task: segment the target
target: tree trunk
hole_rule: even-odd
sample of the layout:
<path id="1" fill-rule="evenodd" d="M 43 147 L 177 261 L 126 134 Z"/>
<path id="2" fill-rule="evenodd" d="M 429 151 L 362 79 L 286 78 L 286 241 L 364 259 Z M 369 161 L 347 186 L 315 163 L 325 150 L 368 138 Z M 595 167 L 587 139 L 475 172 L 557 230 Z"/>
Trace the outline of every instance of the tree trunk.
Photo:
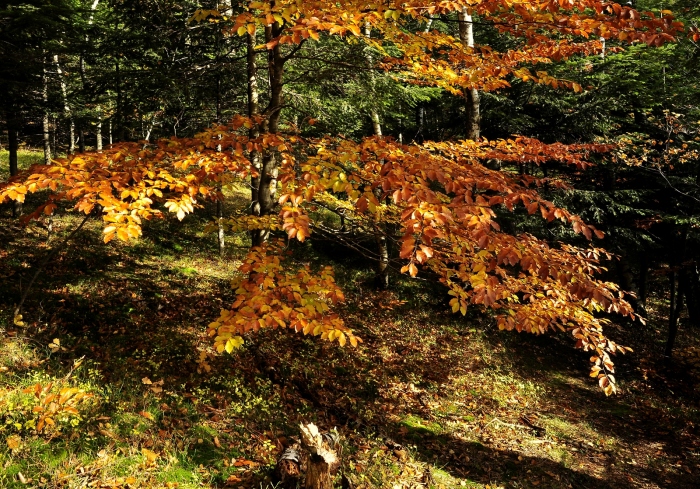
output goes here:
<path id="1" fill-rule="evenodd" d="M 477 140 L 480 136 L 481 117 L 480 110 L 480 95 L 477 89 L 473 88 L 466 88 L 466 110 L 467 114 L 466 135 L 466 139 L 473 140 Z M 463 7 L 459 15 L 459 29 L 460 39 L 464 46 L 474 49 L 474 34 L 472 17 L 469 13 L 467 8 Z"/>
<path id="2" fill-rule="evenodd" d="M 646 311 L 646 307 L 648 292 L 648 280 L 649 270 L 650 264 L 646 252 L 642 251 L 639 261 L 639 274 L 638 278 L 639 296 L 639 300 Z"/>
<path id="3" fill-rule="evenodd" d="M 376 283 L 379 288 L 386 289 L 389 287 L 389 251 L 385 227 L 377 220 L 374 225 L 374 233 L 378 256 Z M 382 137 L 382 130 L 379 115 L 374 106 L 371 110 L 371 117 L 374 137 Z M 366 53 L 366 62 L 371 69 L 373 62 L 372 57 L 368 50 Z M 369 38 L 371 36 L 371 32 L 369 24 L 365 24 L 365 36 Z M 375 193 L 378 199 L 382 196 L 379 187 Z M 374 85 L 374 77 L 372 74 L 371 79 L 371 84 Z"/>
<path id="4" fill-rule="evenodd" d="M 424 131 L 425 108 L 425 104 L 422 102 L 418 102 L 416 106 L 415 119 L 417 129 L 416 130 L 416 134 L 414 138 L 414 141 L 419 144 L 422 144 L 425 138 Z M 430 14 L 428 14 L 427 22 L 423 31 L 425 34 L 429 33 L 433 22 L 433 16 Z"/>
<path id="5" fill-rule="evenodd" d="M 376 136 L 382 136 L 382 131 L 380 117 L 378 111 L 376 110 L 376 106 L 372 105 L 370 111 L 370 116 L 372 124 L 373 130 L 373 134 Z M 369 50 L 368 46 L 365 51 L 365 56 L 368 66 L 371 70 L 373 64 L 373 60 Z M 364 33 L 367 38 L 371 38 L 371 32 L 370 23 L 365 23 Z M 370 83 L 372 87 L 372 92 L 374 92 L 374 87 L 375 83 L 373 73 L 370 76 Z"/>
<path id="6" fill-rule="evenodd" d="M 259 98 L 257 76 L 257 62 L 255 49 L 256 41 L 256 33 L 250 34 L 247 35 L 247 43 L 246 45 L 247 53 L 247 114 L 249 118 L 254 119 L 259 115 Z M 261 167 L 260 162 L 260 155 L 258 151 L 252 150 L 248 155 L 256 175 L 251 176 L 251 204 L 250 211 L 252 215 L 260 216 L 261 209 L 259 203 L 259 192 Z M 250 232 L 252 246 L 256 246 L 260 244 L 260 230 L 254 230 Z M 256 139 L 259 135 L 260 129 L 257 123 L 254 123 L 249 131 L 249 139 Z"/>
<path id="7" fill-rule="evenodd" d="M 279 124 L 283 102 L 284 68 L 285 58 L 281 55 L 280 45 L 276 44 L 268 53 L 268 71 L 270 83 L 270 100 L 264 114 L 266 118 L 263 122 L 262 131 L 274 134 L 278 132 Z M 266 149 L 260 159 L 259 177 L 257 183 L 256 201 L 253 202 L 252 210 L 255 215 L 263 216 L 270 215 L 274 207 L 277 181 L 278 159 L 275 150 Z M 261 246 L 269 237 L 269 229 L 263 229 L 252 232 L 252 246 Z M 269 42 L 280 34 L 281 30 L 279 23 L 275 23 L 265 27 L 265 41 Z"/>
<path id="8" fill-rule="evenodd" d="M 44 164 L 46 165 L 50 164 L 51 160 L 50 128 L 48 101 L 48 76 L 46 66 L 46 59 L 45 55 L 43 59 L 42 76 L 42 100 L 43 106 L 42 127 L 44 158 Z"/>
<path id="9" fill-rule="evenodd" d="M 102 139 L 102 111 L 100 106 L 98 106 L 98 119 L 96 125 L 95 131 L 96 141 L 96 150 L 101 152 L 103 148 Z"/>
<path id="10" fill-rule="evenodd" d="M 225 232 L 223 222 L 223 201 L 224 197 L 221 182 L 216 185 L 217 191 L 216 210 L 217 226 L 218 224 L 217 234 L 217 241 L 219 249 L 219 254 L 222 259 L 225 253 Z M 217 125 L 221 123 L 221 81 L 219 76 L 217 79 L 216 106 L 216 121 Z M 217 147 L 218 152 L 222 152 L 222 147 L 220 143 Z"/>
<path id="11" fill-rule="evenodd" d="M 700 275 L 698 272 L 698 267 L 695 262 L 682 276 L 686 281 L 684 288 L 686 292 L 685 294 L 689 320 L 693 326 L 700 326 Z"/>
<path id="12" fill-rule="evenodd" d="M 636 283 L 635 279 L 627 258 L 623 255 L 617 263 L 617 266 L 619 274 L 620 283 L 623 289 L 628 291 L 634 293 L 636 297 L 629 300 L 634 308 L 635 312 L 643 316 L 646 316 L 646 310 L 644 306 L 644 302 L 640 299 L 641 294 L 639 288 Z"/>
<path id="13" fill-rule="evenodd" d="M 116 139 L 122 142 L 125 138 L 123 110 L 123 99 L 121 77 L 121 72 L 118 60 L 115 65 L 117 99 L 116 108 L 116 120 L 115 125 Z M 110 122 L 110 144 L 112 144 L 112 134 L 111 119 Z"/>
<path id="14" fill-rule="evenodd" d="M 58 55 L 54 55 L 54 61 L 63 99 L 64 107 L 64 116 L 68 118 L 69 122 L 69 141 L 68 150 L 69 154 L 73 154 L 75 151 L 75 123 L 68 99 L 66 81 L 65 83 L 63 72 L 60 66 Z"/>
<path id="15" fill-rule="evenodd" d="M 416 124 L 417 128 L 416 132 L 416 136 L 414 137 L 414 141 L 419 144 L 422 144 L 425 138 L 424 131 L 425 108 L 424 103 L 418 102 L 416 106 Z"/>
<path id="16" fill-rule="evenodd" d="M 679 326 L 678 322 L 682 307 L 687 281 L 683 279 L 685 260 L 688 232 L 687 226 L 681 230 L 679 239 L 675 240 L 671 249 L 672 255 L 671 264 L 671 291 L 669 315 L 669 330 L 665 353 L 666 357 L 671 357 Z M 678 288 L 676 285 L 676 280 L 678 283 Z"/>
<path id="17" fill-rule="evenodd" d="M 10 174 L 11 177 L 18 174 L 18 156 L 19 142 L 18 131 L 15 120 L 8 117 L 7 121 L 8 133 L 9 168 Z M 17 201 L 12 201 L 12 217 L 18 217 L 22 212 L 22 204 Z"/>
<path id="18" fill-rule="evenodd" d="M 679 326 L 679 319 L 684 297 L 684 282 L 682 278 L 679 278 L 678 283 L 678 287 L 676 287 L 676 276 L 683 274 L 682 270 L 679 274 L 675 270 L 671 272 L 670 282 L 671 280 L 671 295 L 669 315 L 669 332 L 665 350 L 665 356 L 669 358 L 672 356 L 672 353 L 675 343 Z"/>
<path id="19" fill-rule="evenodd" d="M 79 152 L 83 153 L 86 151 L 85 138 L 85 134 L 83 129 L 82 124 L 78 126 L 78 144 Z"/>

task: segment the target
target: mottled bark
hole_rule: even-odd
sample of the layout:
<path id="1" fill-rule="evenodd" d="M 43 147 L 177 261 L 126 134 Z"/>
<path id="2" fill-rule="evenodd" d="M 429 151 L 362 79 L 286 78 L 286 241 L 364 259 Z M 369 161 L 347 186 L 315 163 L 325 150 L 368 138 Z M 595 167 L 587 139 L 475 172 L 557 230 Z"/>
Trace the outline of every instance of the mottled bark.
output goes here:
<path id="1" fill-rule="evenodd" d="M 678 280 L 678 287 L 676 283 L 678 276 L 684 272 L 677 273 L 675 270 L 671 272 L 670 279 L 670 292 L 671 296 L 670 300 L 669 317 L 669 331 L 665 351 L 666 357 L 671 357 L 677 336 L 679 325 L 679 320 L 684 298 L 684 281 L 681 279 Z"/>
<path id="2" fill-rule="evenodd" d="M 340 462 L 334 447 L 329 444 L 328 440 L 334 439 L 328 436 L 324 436 L 319 433 L 318 428 L 312 423 L 305 425 L 301 425 L 301 440 L 303 448 L 308 451 L 309 455 L 307 463 L 307 468 L 305 481 L 304 485 L 305 489 L 333 489 L 333 475 L 339 468 Z"/>
<path id="3" fill-rule="evenodd" d="M 63 100 L 64 105 L 63 110 L 64 115 L 69 121 L 69 139 L 68 150 L 69 154 L 73 154 L 75 151 L 75 123 L 68 99 L 67 86 L 64 77 L 63 71 L 61 68 L 58 55 L 54 55 L 54 62 Z"/>
<path id="4" fill-rule="evenodd" d="M 473 88 L 466 88 L 465 96 L 466 100 L 467 123 L 466 124 L 466 139 L 475 140 L 480 137 L 481 122 L 480 105 L 480 95 L 477 89 Z M 474 28 L 473 19 L 465 6 L 459 14 L 459 29 L 460 39 L 464 46 L 470 49 L 474 49 Z"/>
<path id="5" fill-rule="evenodd" d="M 102 136 L 102 112 L 101 107 L 98 106 L 98 117 L 95 129 L 96 143 L 96 150 L 100 152 L 103 148 Z"/>
<path id="6" fill-rule="evenodd" d="M 17 125 L 17 121 L 11 115 L 7 118 L 9 165 L 10 177 L 17 175 L 19 170 L 18 167 L 18 160 L 19 138 Z M 22 214 L 22 203 L 15 201 L 11 201 L 12 211 L 12 216 L 17 217 Z"/>
<path id="7" fill-rule="evenodd" d="M 46 58 L 43 59 L 42 78 L 42 101 L 43 105 L 42 109 L 43 113 L 42 118 L 42 132 L 43 138 L 44 164 L 46 165 L 50 164 L 51 160 L 50 126 L 48 102 L 48 75 L 46 65 Z"/>
<path id="8" fill-rule="evenodd" d="M 269 104 L 263 114 L 265 118 L 262 123 L 261 132 L 276 133 L 278 132 L 283 102 L 284 74 L 284 65 L 286 60 L 282 55 L 279 43 L 268 51 L 268 73 L 270 84 L 270 97 Z M 274 209 L 278 169 L 278 158 L 276 152 L 268 149 L 260 156 L 259 175 L 257 182 L 257 199 L 252 202 L 254 215 L 265 216 L 271 214 Z M 261 229 L 252 233 L 252 246 L 261 246 L 269 237 L 269 230 Z M 269 42 L 280 34 L 281 28 L 278 22 L 265 27 L 265 41 Z"/>
<path id="9" fill-rule="evenodd" d="M 378 257 L 376 283 L 379 288 L 386 289 L 389 287 L 389 252 L 385 226 L 376 220 L 375 224 L 374 235 L 377 248 Z M 382 130 L 379 114 L 373 105 L 370 112 L 374 136 L 382 137 Z M 373 60 L 371 54 L 366 50 L 366 60 L 369 67 L 372 68 Z M 365 24 L 365 36 L 369 38 L 371 36 L 371 32 L 369 24 Z M 378 200 L 381 196 L 381 190 L 378 188 L 376 193 Z M 374 77 L 372 74 L 371 79 L 371 83 L 374 87 Z"/>

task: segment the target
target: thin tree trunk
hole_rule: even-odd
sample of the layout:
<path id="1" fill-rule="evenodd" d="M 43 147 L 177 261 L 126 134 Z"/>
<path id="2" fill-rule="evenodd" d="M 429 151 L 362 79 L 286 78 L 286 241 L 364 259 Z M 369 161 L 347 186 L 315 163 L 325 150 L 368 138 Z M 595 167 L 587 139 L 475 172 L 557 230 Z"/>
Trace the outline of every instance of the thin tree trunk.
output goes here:
<path id="1" fill-rule="evenodd" d="M 64 116 L 68 118 L 69 122 L 69 143 L 68 150 L 69 154 L 73 154 L 75 151 L 75 123 L 68 99 L 66 83 L 64 79 L 63 71 L 60 66 L 58 55 L 54 55 L 54 61 L 60 86 L 64 104 Z"/>
<path id="2" fill-rule="evenodd" d="M 639 275 L 638 279 L 639 289 L 639 300 L 646 311 L 646 306 L 648 291 L 649 260 L 648 260 L 646 252 L 642 251 L 639 263 Z"/>
<path id="3" fill-rule="evenodd" d="M 641 294 L 635 280 L 635 278 L 628 261 L 623 255 L 617 263 L 617 266 L 619 274 L 620 282 L 624 290 L 630 291 L 635 294 L 635 298 L 630 300 L 636 312 L 642 316 L 646 316 L 646 310 L 644 306 L 644 302 L 639 298 Z"/>
<path id="4" fill-rule="evenodd" d="M 118 141 L 122 141 L 125 139 L 125 135 L 123 115 L 123 99 L 121 79 L 121 72 L 119 62 L 116 62 L 115 68 L 117 97 L 116 116 L 116 137 Z M 112 144 L 112 136 L 111 119 L 110 122 L 110 144 Z"/>
<path id="5" fill-rule="evenodd" d="M 7 121 L 8 133 L 9 168 L 10 174 L 11 177 L 18 174 L 18 155 L 19 143 L 18 130 L 16 126 L 16 121 L 13 119 L 8 117 Z M 11 203 L 12 207 L 12 217 L 17 217 L 22 214 L 22 204 L 16 200 Z"/>
<path id="6" fill-rule="evenodd" d="M 679 274 L 674 270 L 671 274 L 671 297 L 669 315 L 669 332 L 665 350 L 665 356 L 670 358 L 672 354 L 676 339 L 679 327 L 679 319 L 684 297 L 684 281 L 681 276 L 678 279 L 678 287 L 676 287 L 676 276 L 684 274 L 681 270 Z"/>
<path id="7" fill-rule="evenodd" d="M 57 135 L 59 124 L 58 119 L 54 116 L 52 122 L 51 133 L 52 147 L 54 148 L 54 152 L 58 151 L 57 150 Z"/>
<path id="8" fill-rule="evenodd" d="M 670 358 L 674 347 L 679 327 L 678 323 L 685 293 L 685 285 L 688 283 L 683 278 L 688 235 L 688 227 L 686 226 L 681 230 L 677 239 L 673 241 L 671 264 L 671 291 L 669 315 L 669 332 L 665 351 L 665 355 Z M 691 206 L 690 212 L 692 216 L 695 206 Z M 678 286 L 675 285 L 678 281 Z"/>
<path id="9" fill-rule="evenodd" d="M 50 164 L 51 160 L 50 128 L 48 101 L 48 77 L 46 65 L 46 59 L 45 56 L 43 60 L 42 79 L 42 98 L 43 106 L 42 129 L 43 138 L 44 160 L 44 164 L 46 165 Z"/>
<path id="10" fill-rule="evenodd" d="M 373 130 L 373 134 L 376 136 L 382 136 L 382 131 L 380 117 L 378 111 L 376 110 L 376 106 L 372 105 L 370 109 L 370 116 L 372 124 Z M 365 53 L 365 57 L 369 68 L 372 68 L 373 60 L 368 48 L 367 46 Z M 370 23 L 365 23 L 364 33 L 367 38 L 371 38 L 371 32 Z M 374 87 L 375 83 L 373 73 L 371 79 L 372 92 L 374 92 Z"/>
<path id="11" fill-rule="evenodd" d="M 377 272 L 376 281 L 378 286 L 383 289 L 389 288 L 389 251 L 385 227 L 377 220 L 374 224 L 374 232 L 378 255 Z M 378 137 L 382 137 L 382 130 L 379 115 L 374 106 L 371 109 L 371 117 L 374 135 Z M 372 57 L 368 49 L 366 52 L 366 60 L 369 67 L 371 67 L 373 63 Z M 365 36 L 369 38 L 371 35 L 370 25 L 365 23 Z M 381 189 L 378 188 L 376 193 L 378 200 L 381 196 Z M 374 77 L 372 74 L 371 82 L 374 86 Z"/>
<path id="12" fill-rule="evenodd" d="M 249 118 L 254 119 L 259 115 L 259 97 L 257 75 L 257 62 L 255 49 L 256 41 L 256 33 L 250 34 L 247 34 L 247 41 L 246 46 L 247 52 L 247 114 Z M 261 210 L 259 202 L 259 192 L 261 167 L 260 162 L 260 155 L 258 151 L 252 150 L 249 155 L 252 167 L 257 174 L 251 177 L 251 204 L 250 211 L 252 215 L 261 216 Z M 256 139 L 259 135 L 260 129 L 257 123 L 254 123 L 249 131 L 249 139 Z M 259 237 L 260 231 L 256 230 L 250 232 L 252 245 L 255 246 L 259 244 Z"/>
<path id="13" fill-rule="evenodd" d="M 225 253 L 225 232 L 223 222 L 223 203 L 224 195 L 223 195 L 221 183 L 220 182 L 217 186 L 216 215 L 218 228 L 217 233 L 217 241 L 219 249 L 219 254 L 222 259 Z M 216 121 L 217 125 L 221 123 L 221 81 L 219 76 L 217 80 L 216 107 Z M 220 143 L 217 147 L 218 152 L 222 152 L 222 147 Z"/>
<path id="14" fill-rule="evenodd" d="M 97 111 L 98 118 L 97 120 L 95 133 L 96 139 L 96 150 L 101 152 L 103 148 L 102 137 L 102 113 L 101 106 L 98 106 Z"/>
<path id="15" fill-rule="evenodd" d="M 85 134 L 81 123 L 78 127 L 78 144 L 79 152 L 83 153 L 86 151 L 85 138 Z"/>
<path id="16" fill-rule="evenodd" d="M 417 125 L 416 136 L 414 137 L 414 141 L 419 144 L 422 144 L 425 138 L 424 131 L 425 107 L 423 102 L 419 102 L 416 106 L 416 127 Z"/>
<path id="17" fill-rule="evenodd" d="M 86 84 L 85 77 L 85 65 L 84 56 L 82 52 L 79 61 L 79 68 L 81 83 L 81 92 L 83 103 L 85 103 Z M 86 149 L 84 123 L 85 123 L 82 116 L 78 122 L 78 129 L 79 151 L 82 153 L 84 153 Z M 88 40 L 86 36 L 86 42 Z"/>
<path id="18" fill-rule="evenodd" d="M 416 106 L 415 119 L 417 129 L 416 130 L 416 134 L 414 138 L 414 141 L 419 144 L 422 144 L 425 138 L 424 131 L 425 110 L 425 106 L 423 102 L 418 102 Z M 427 22 L 425 27 L 423 31 L 425 34 L 429 33 L 433 22 L 433 16 L 429 14 Z"/>
<path id="19" fill-rule="evenodd" d="M 466 139 L 477 140 L 480 136 L 481 121 L 480 106 L 480 96 L 478 90 L 474 88 L 468 88 L 466 91 L 466 108 L 467 114 Z M 460 39 L 464 46 L 474 49 L 474 34 L 472 17 L 469 13 L 467 8 L 463 7 L 459 15 L 459 29 Z"/>
<path id="20" fill-rule="evenodd" d="M 692 265 L 683 276 L 687 283 L 684 285 L 689 321 L 694 326 L 700 326 L 700 275 L 698 272 L 697 262 Z"/>
<path id="21" fill-rule="evenodd" d="M 283 102 L 283 87 L 285 58 L 282 56 L 279 43 L 268 52 L 268 71 L 270 83 L 270 101 L 265 113 L 266 118 L 263 122 L 263 132 L 274 134 L 278 132 L 279 124 Z M 274 198 L 276 191 L 278 164 L 277 156 L 275 151 L 267 149 L 261 157 L 260 172 L 257 189 L 257 201 L 258 207 L 256 215 L 264 216 L 271 214 L 274 207 Z M 269 42 L 280 34 L 281 28 L 278 22 L 265 27 L 265 41 Z M 253 233 L 253 246 L 259 246 L 266 242 L 269 236 L 269 230 L 263 229 Z"/>

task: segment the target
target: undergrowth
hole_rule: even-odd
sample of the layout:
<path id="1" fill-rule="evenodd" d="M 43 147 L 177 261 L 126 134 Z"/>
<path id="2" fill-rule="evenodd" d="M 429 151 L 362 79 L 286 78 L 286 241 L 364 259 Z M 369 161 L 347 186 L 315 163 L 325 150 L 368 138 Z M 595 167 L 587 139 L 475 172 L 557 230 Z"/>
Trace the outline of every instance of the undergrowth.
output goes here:
<path id="1" fill-rule="evenodd" d="M 244 348 L 233 355 L 215 355 L 204 329 L 233 298 L 230 283 L 250 241 L 245 234 L 229 235 L 226 255 L 220 259 L 214 237 L 200 232 L 214 216 L 213 203 L 208 204 L 182 222 L 163 220 L 146 224 L 143 238 L 134 245 L 102 244 L 101 222 L 94 218 L 46 268 L 25 304 L 22 325 L 15 324 L 12 311 L 38 260 L 79 222 L 70 209 L 61 209 L 53 221 L 21 226 L 9 218 L 9 209 L 0 209 L 0 437 L 0 487 L 129 488 L 274 487 L 271 476 L 277 456 L 298 437 L 298 423 L 313 421 L 326 430 L 336 426 L 343 437 L 343 471 L 359 488 L 636 487 L 699 487 L 699 427 L 697 378 L 683 374 L 684 364 L 660 364 L 641 347 L 642 334 L 620 327 L 621 340 L 642 351 L 618 363 L 623 394 L 607 399 L 587 377 L 587 357 L 558 339 L 498 332 L 488 315 L 473 311 L 465 318 L 448 314 L 443 289 L 426 281 L 397 277 L 390 291 L 376 292 L 372 271 L 332 243 L 299 245 L 294 248 L 296 259 L 314 263 L 331 258 L 348 300 L 340 314 L 364 341 L 358 348 L 346 348 L 287 332 L 265 331 L 247 338 Z M 227 210 L 246 205 L 246 195 L 236 188 L 227 194 Z M 656 335 L 653 319 L 644 335 Z M 692 349 L 692 338 L 681 348 Z"/>

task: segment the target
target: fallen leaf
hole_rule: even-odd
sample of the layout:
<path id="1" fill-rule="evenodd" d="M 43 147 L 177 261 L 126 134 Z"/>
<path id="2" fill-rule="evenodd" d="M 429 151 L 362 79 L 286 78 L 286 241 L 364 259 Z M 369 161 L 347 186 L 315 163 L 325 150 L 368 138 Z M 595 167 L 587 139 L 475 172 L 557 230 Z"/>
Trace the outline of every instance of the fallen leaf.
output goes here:
<path id="1" fill-rule="evenodd" d="M 155 463 L 155 461 L 159 458 L 158 454 L 146 448 L 142 448 L 141 450 L 142 454 L 146 457 L 148 463 Z"/>
<path id="2" fill-rule="evenodd" d="M 142 411 L 138 413 L 140 414 L 140 415 L 148 419 L 153 421 L 154 419 L 153 415 L 151 413 L 144 411 Z"/>
<path id="3" fill-rule="evenodd" d="M 20 437 L 16 435 L 12 435 L 7 438 L 6 442 L 8 447 L 13 451 L 18 450 L 21 444 L 21 439 Z"/>
<path id="4" fill-rule="evenodd" d="M 232 486 L 242 481 L 242 479 L 241 478 L 234 475 L 230 475 L 226 481 L 225 484 L 227 486 Z"/>

